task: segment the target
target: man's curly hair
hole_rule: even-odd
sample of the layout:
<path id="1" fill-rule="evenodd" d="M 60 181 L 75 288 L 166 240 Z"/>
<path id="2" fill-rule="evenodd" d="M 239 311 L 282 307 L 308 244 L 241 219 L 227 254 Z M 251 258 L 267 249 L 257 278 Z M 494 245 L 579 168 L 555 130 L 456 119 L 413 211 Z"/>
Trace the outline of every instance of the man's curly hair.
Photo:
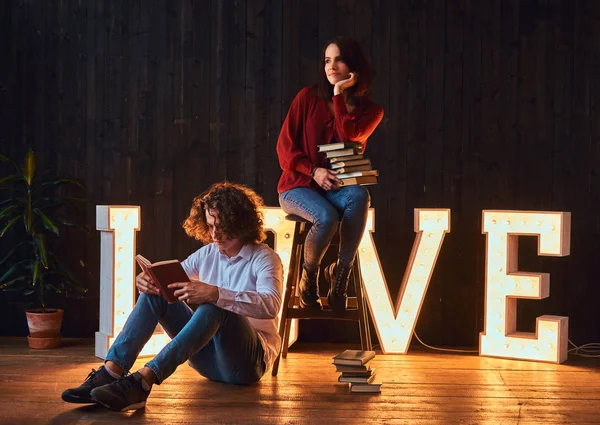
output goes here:
<path id="1" fill-rule="evenodd" d="M 212 239 L 206 219 L 205 211 L 212 209 L 218 212 L 219 222 L 218 229 L 230 238 L 238 237 L 243 244 L 252 243 L 256 244 L 262 242 L 266 237 L 263 227 L 263 216 L 259 209 L 264 205 L 263 200 L 258 194 L 251 189 L 241 184 L 226 182 L 214 183 L 210 188 L 199 195 L 194 200 L 189 215 L 182 225 L 186 234 L 204 243 L 211 243 Z"/>

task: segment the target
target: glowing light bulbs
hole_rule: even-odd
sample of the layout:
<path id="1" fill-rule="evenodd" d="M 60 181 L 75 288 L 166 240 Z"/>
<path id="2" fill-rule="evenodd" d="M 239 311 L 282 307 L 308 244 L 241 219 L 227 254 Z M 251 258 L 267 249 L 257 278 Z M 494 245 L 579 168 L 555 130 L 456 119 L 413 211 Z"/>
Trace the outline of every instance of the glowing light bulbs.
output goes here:
<path id="1" fill-rule="evenodd" d="M 96 228 L 101 231 L 100 301 L 100 323 L 99 330 L 95 336 L 95 355 L 101 358 L 105 357 L 115 337 L 121 330 L 135 303 L 135 264 L 134 260 L 135 252 L 135 232 L 140 229 L 140 208 L 136 206 L 96 206 Z M 168 339 L 166 335 L 158 333 L 154 334 L 148 347 L 153 344 L 164 345 Z"/>
<path id="2" fill-rule="evenodd" d="M 264 207 L 260 210 L 263 214 L 265 225 L 265 229 L 272 231 L 275 237 L 274 242 L 274 249 L 281 258 L 284 270 L 284 277 L 282 291 L 282 299 L 288 277 L 291 258 L 292 242 L 293 244 L 292 235 L 294 234 L 295 224 L 293 221 L 285 220 L 286 214 L 280 207 Z M 291 320 L 289 341 L 288 346 L 291 346 L 297 340 L 298 334 L 298 319 Z M 283 302 L 280 311 L 279 317 L 281 320 L 281 311 L 284 307 Z"/>
<path id="3" fill-rule="evenodd" d="M 569 256 L 570 242 L 570 213 L 560 212 L 483 211 L 483 233 L 487 233 L 486 268 L 485 329 L 480 336 L 480 355 L 562 363 L 567 359 L 568 337 L 568 317 L 544 315 L 536 319 L 536 333 L 517 332 L 516 325 L 517 298 L 541 299 L 549 296 L 549 275 L 544 273 L 518 272 L 518 235 L 538 235 L 538 254 L 549 256 Z"/>
<path id="4" fill-rule="evenodd" d="M 411 339 L 414 328 L 445 234 L 450 231 L 450 209 L 415 209 L 414 229 L 417 233 L 396 305 L 392 305 L 391 297 L 382 271 L 377 252 L 372 236 L 374 219 L 374 212 L 371 208 L 369 212 L 366 229 L 360 244 L 360 257 L 361 271 L 365 285 L 364 290 L 379 339 L 383 353 L 406 353 Z"/>
<path id="5" fill-rule="evenodd" d="M 486 267 L 485 329 L 480 336 L 480 355 L 563 363 L 567 356 L 568 318 L 560 316 L 538 316 L 535 333 L 516 332 L 516 298 L 542 299 L 549 296 L 549 275 L 542 273 L 518 272 L 517 267 L 518 235 L 538 235 L 538 255 L 565 256 L 569 254 L 570 240 L 570 214 L 561 212 L 483 211 L 483 232 L 487 234 Z M 365 293 L 383 353 L 406 353 L 445 234 L 450 231 L 450 209 L 415 209 L 414 229 L 417 234 L 396 303 L 392 302 L 371 233 L 374 232 L 374 209 L 368 211 L 367 225 L 359 246 L 361 270 Z M 100 310 L 100 327 L 96 335 L 96 355 L 104 359 L 114 338 L 122 328 L 135 303 L 135 236 L 140 227 L 140 208 L 136 206 L 97 206 L 97 229 L 101 231 Z M 284 284 L 288 278 L 295 222 L 285 220 L 286 213 L 279 207 L 264 207 L 262 211 L 266 229 L 274 233 L 275 250 L 281 258 L 284 269 Z M 170 340 L 159 327 L 140 355 L 155 355 Z M 290 345 L 297 339 L 297 321 L 293 320 L 290 332 Z"/>

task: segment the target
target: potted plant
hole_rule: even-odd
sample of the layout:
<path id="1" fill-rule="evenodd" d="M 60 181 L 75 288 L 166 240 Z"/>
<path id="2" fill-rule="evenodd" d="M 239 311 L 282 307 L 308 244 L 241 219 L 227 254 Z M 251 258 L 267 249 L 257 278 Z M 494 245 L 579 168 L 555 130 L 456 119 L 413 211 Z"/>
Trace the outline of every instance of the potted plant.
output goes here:
<path id="1" fill-rule="evenodd" d="M 39 308 L 27 310 L 26 314 L 30 333 L 28 340 L 31 348 L 54 348 L 60 344 L 60 331 L 62 324 L 63 309 L 47 308 L 47 301 L 50 293 L 69 295 L 76 294 L 83 295 L 86 291 L 60 259 L 60 251 L 54 248 L 59 240 L 61 226 L 76 226 L 64 217 L 74 202 L 84 201 L 83 199 L 66 197 L 59 192 L 59 185 L 75 186 L 85 190 L 81 182 L 75 179 L 63 177 L 50 178 L 47 173 L 37 174 L 34 152 L 30 149 L 26 154 L 22 166 L 0 154 L 0 161 L 8 163 L 14 171 L 0 178 L 0 189 L 12 189 L 12 196 L 0 202 L 0 239 L 10 236 L 14 243 L 0 261 L 0 290 L 19 292 L 26 296 L 35 295 Z"/>

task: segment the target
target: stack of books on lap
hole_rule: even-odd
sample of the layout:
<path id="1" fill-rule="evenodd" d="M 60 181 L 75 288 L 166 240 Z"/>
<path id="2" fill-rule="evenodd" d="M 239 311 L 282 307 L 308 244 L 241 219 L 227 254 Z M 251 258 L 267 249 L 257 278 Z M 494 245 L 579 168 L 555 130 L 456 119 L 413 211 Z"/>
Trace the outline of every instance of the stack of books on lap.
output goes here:
<path id="1" fill-rule="evenodd" d="M 375 368 L 370 368 L 370 363 L 375 356 L 375 351 L 346 350 L 333 358 L 333 363 L 336 367 L 336 371 L 341 373 L 338 379 L 339 382 L 348 382 L 350 392 L 369 392 L 376 393 L 380 392 L 381 382 L 376 379 Z"/>
<path id="2" fill-rule="evenodd" d="M 344 181 L 344 185 L 360 184 L 361 185 L 368 185 L 377 183 L 378 170 L 373 170 L 369 159 L 363 157 L 361 152 L 362 144 L 357 142 L 338 142 L 322 145 L 318 145 L 319 151 L 324 153 L 330 162 L 330 168 L 338 172 L 337 177 Z"/>

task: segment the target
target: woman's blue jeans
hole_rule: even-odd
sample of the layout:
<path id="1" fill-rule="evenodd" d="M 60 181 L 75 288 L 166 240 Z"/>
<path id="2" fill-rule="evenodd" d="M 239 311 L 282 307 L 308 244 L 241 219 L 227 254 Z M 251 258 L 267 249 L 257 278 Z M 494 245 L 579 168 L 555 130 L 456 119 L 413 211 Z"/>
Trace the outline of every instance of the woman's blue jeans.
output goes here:
<path id="1" fill-rule="evenodd" d="M 264 351 L 258 335 L 246 317 L 225 310 L 213 304 L 202 304 L 194 311 L 182 301 L 170 304 L 160 296 L 142 293 L 124 326 L 111 347 L 105 360 L 114 362 L 126 371 L 130 370 L 142 349 L 152 335 L 158 322 L 172 339 L 146 366 L 153 370 L 159 384 L 174 372 L 178 366 L 187 360 L 190 366 L 202 375 L 211 380 L 237 384 L 250 384 L 258 381 L 265 372 Z"/>
<path id="2" fill-rule="evenodd" d="M 323 195 L 312 189 L 303 187 L 291 189 L 280 194 L 279 199 L 280 205 L 287 214 L 293 214 L 301 217 L 312 223 L 311 229 L 308 233 L 304 247 L 304 267 L 309 271 L 316 271 L 320 265 L 326 251 L 341 222 L 340 237 L 340 244 L 338 254 L 338 261 L 346 266 L 351 267 L 365 229 L 370 199 L 369 191 L 364 187 L 359 185 L 342 186 L 339 190 L 326 191 Z"/>

